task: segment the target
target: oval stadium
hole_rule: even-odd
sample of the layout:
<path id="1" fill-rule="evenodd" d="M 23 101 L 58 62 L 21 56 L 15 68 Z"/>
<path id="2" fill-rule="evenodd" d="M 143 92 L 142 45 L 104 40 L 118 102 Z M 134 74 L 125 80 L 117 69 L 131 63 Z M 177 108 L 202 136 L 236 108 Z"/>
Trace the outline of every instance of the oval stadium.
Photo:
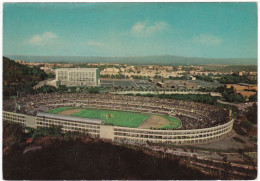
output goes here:
<path id="1" fill-rule="evenodd" d="M 53 93 L 49 94 L 45 94 L 27 95 L 12 99 L 4 100 L 3 105 L 3 120 L 10 121 L 22 124 L 27 127 L 35 128 L 44 127 L 61 126 L 63 132 L 75 131 L 85 133 L 98 138 L 127 143 L 144 143 L 148 142 L 186 145 L 207 143 L 222 139 L 233 132 L 233 122 L 228 110 L 211 105 L 179 100 L 169 99 L 163 99 L 152 97 L 131 96 L 110 94 L 65 93 Z"/>

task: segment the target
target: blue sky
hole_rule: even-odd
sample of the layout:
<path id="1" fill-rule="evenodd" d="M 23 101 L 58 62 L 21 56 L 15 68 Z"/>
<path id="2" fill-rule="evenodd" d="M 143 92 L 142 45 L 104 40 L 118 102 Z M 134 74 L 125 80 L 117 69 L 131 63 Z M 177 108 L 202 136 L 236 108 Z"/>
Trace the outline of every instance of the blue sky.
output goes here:
<path id="1" fill-rule="evenodd" d="M 174 55 L 192 57 L 235 58 L 257 58 L 257 8 L 256 3 L 5 3 L 3 14 L 3 55 L 10 55 L 75 56 L 135 56 L 158 55 Z"/>

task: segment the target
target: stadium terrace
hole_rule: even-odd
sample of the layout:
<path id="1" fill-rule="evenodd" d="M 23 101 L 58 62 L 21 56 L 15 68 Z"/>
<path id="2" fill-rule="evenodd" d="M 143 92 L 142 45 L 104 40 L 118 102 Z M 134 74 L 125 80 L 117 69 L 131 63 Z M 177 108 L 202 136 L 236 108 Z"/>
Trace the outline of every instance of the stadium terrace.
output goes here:
<path id="1" fill-rule="evenodd" d="M 44 94 L 28 95 L 14 99 L 8 99 L 3 102 L 3 121 L 10 121 L 22 124 L 27 127 L 37 128 L 42 127 L 61 126 L 63 132 L 71 132 L 76 131 L 88 134 L 94 137 L 120 142 L 129 143 L 144 143 L 148 142 L 175 144 L 194 144 L 211 142 L 222 139 L 233 132 L 233 122 L 228 110 L 210 105 L 197 103 L 187 101 L 168 99 L 163 99 L 151 97 L 142 97 L 121 95 L 105 94 L 67 93 L 52 93 L 50 94 Z M 113 124 L 113 121 L 106 125 L 106 120 L 113 119 L 117 121 L 115 112 L 124 113 L 126 112 L 135 116 L 139 114 L 148 115 L 146 120 L 144 119 L 134 127 L 120 126 Z M 175 128 L 171 127 L 157 127 L 152 124 L 145 128 L 141 125 L 146 123 L 150 115 L 160 116 L 168 119 L 180 120 L 181 124 Z M 72 117 L 78 114 L 85 109 L 100 111 L 106 111 L 105 117 L 98 117 L 102 119 Z M 67 116 L 59 115 L 65 107 L 72 111 Z M 56 109 L 60 109 L 56 115 L 49 112 Z M 133 117 L 133 119 L 126 119 L 126 121 L 133 120 L 138 117 Z M 170 125 L 174 123 L 169 121 Z"/>

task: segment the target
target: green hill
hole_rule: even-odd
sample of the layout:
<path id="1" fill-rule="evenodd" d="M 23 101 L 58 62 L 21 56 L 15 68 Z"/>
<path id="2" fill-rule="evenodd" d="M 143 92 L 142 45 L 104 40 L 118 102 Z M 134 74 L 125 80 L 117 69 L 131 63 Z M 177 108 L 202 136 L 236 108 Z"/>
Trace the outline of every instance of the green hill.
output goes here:
<path id="1" fill-rule="evenodd" d="M 6 97 L 16 95 L 17 91 L 20 91 L 29 93 L 33 91 L 32 87 L 37 84 L 37 82 L 41 81 L 47 78 L 47 74 L 42 70 L 38 67 L 28 67 L 28 66 L 17 63 L 9 58 L 3 57 L 3 93 L 4 97 Z"/>

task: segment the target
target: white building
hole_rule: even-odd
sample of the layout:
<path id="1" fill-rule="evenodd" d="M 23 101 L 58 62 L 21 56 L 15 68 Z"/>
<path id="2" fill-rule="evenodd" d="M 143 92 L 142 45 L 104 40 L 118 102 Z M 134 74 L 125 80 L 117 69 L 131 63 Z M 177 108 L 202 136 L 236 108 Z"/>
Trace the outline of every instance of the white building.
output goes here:
<path id="1" fill-rule="evenodd" d="M 60 83 L 60 85 L 71 86 L 99 86 L 100 84 L 100 76 L 99 69 L 97 68 L 63 68 L 59 69 L 56 69 L 55 71 L 56 75 L 56 79 L 57 83 Z"/>

